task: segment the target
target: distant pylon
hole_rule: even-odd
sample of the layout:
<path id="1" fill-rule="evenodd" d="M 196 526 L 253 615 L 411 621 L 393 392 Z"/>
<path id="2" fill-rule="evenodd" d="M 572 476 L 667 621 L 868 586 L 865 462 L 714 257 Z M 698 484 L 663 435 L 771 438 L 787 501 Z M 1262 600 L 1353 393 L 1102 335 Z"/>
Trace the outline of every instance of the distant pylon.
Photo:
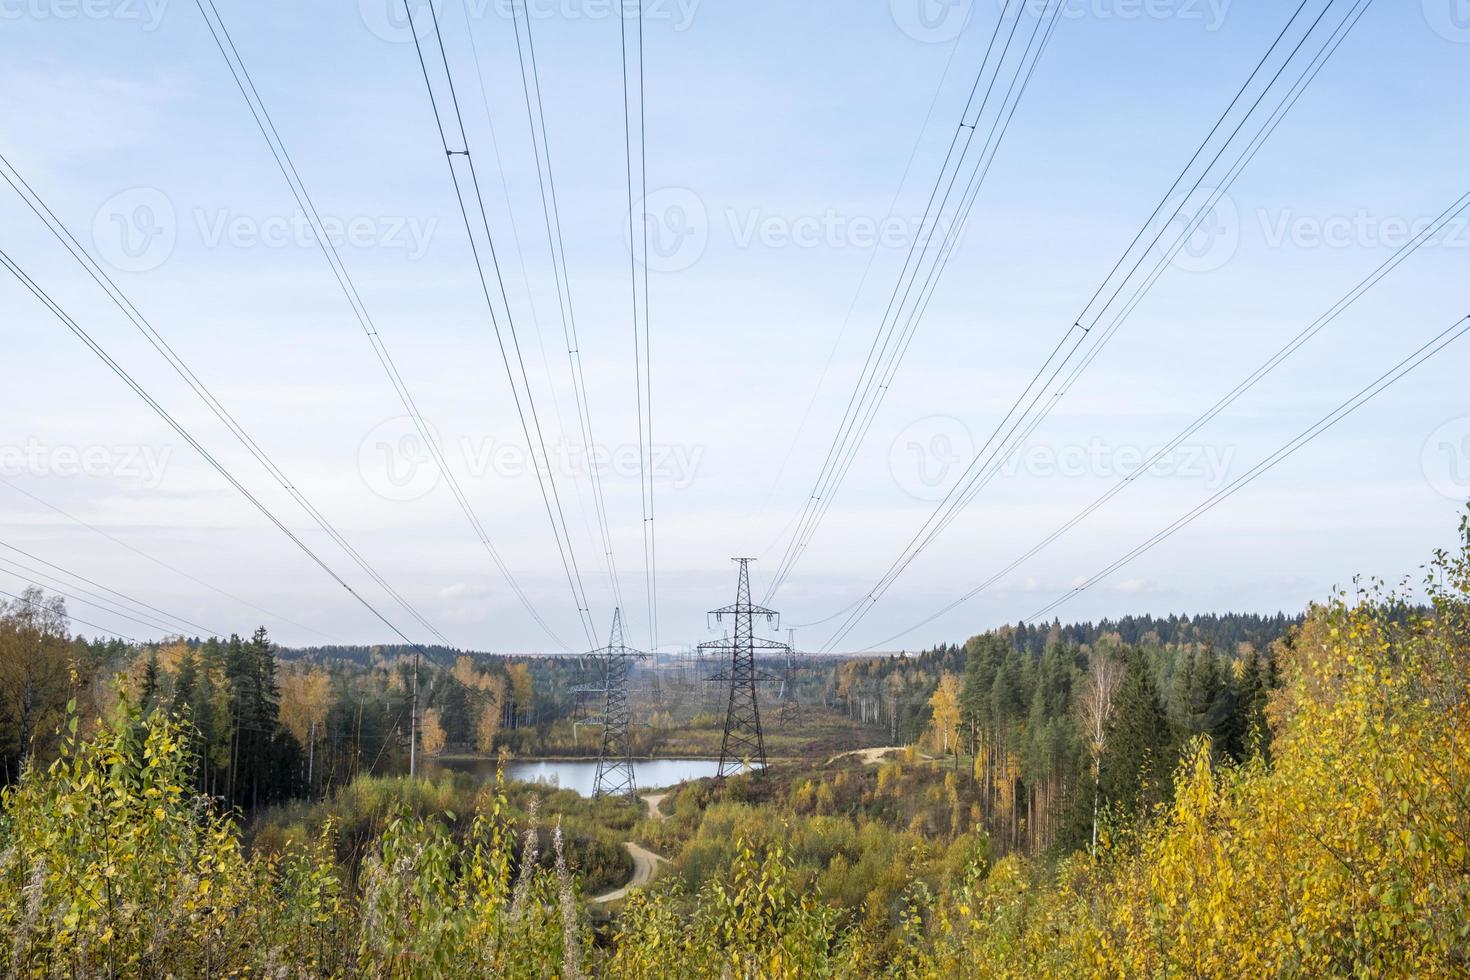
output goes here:
<path id="1" fill-rule="evenodd" d="M 757 696 L 758 672 L 755 665 L 755 650 L 784 650 L 786 645 L 754 637 L 754 619 L 760 617 L 773 626 L 779 624 L 779 614 L 769 609 L 751 604 L 748 564 L 752 559 L 738 558 L 739 572 L 736 603 L 710 612 L 717 623 L 733 617 L 733 635 L 724 640 L 701 643 L 700 650 L 730 655 L 728 668 L 710 679 L 729 681 L 729 696 L 717 776 L 721 778 L 749 767 L 761 771 L 765 769 L 766 757 Z"/>
<path id="2" fill-rule="evenodd" d="M 778 723 L 783 726 L 800 726 L 801 722 L 800 706 L 795 691 L 795 675 L 797 667 L 796 660 L 795 629 L 789 629 L 779 693 L 779 706 Z"/>
<path id="3" fill-rule="evenodd" d="M 647 654 L 630 648 L 624 642 L 620 608 L 615 610 L 608 646 L 590 653 L 601 668 L 603 701 L 602 736 L 595 779 L 594 798 L 609 795 L 624 795 L 636 800 L 637 793 L 632 761 L 632 748 L 629 732 L 630 713 L 627 686 L 628 675 L 633 661 L 647 658 Z"/>

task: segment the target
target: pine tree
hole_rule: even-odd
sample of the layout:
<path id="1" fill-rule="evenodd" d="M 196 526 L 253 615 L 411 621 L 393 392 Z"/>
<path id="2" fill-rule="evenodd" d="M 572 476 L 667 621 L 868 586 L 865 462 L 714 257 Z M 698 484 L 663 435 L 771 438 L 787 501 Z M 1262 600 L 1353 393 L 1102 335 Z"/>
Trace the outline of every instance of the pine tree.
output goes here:
<path id="1" fill-rule="evenodd" d="M 156 650 L 152 650 L 149 654 L 145 664 L 141 690 L 141 707 L 145 715 L 152 707 L 158 692 L 160 676 L 160 666 Z"/>
<path id="2" fill-rule="evenodd" d="M 1138 815 L 1168 798 L 1176 755 L 1170 724 L 1142 651 L 1131 647 L 1121 654 L 1125 662 L 1125 671 L 1117 692 L 1100 767 L 1099 782 L 1105 804 L 1131 815 Z"/>

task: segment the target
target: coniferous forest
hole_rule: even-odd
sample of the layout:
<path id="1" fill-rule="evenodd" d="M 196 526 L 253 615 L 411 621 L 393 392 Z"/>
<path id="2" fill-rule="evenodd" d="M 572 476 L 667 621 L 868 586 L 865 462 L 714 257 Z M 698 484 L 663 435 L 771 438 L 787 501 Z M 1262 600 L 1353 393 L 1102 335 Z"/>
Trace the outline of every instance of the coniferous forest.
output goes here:
<path id="1" fill-rule="evenodd" d="M 402 713 L 414 663 L 399 650 L 280 652 L 266 634 L 136 647 L 69 636 L 60 600 L 31 593 L 4 610 L 3 731 L 9 777 L 0 812 L 0 931 L 8 976 L 575 977 L 1463 975 L 1470 966 L 1470 521 L 1457 549 L 1434 556 L 1419 584 L 1333 594 L 1296 617 L 1220 616 L 998 630 L 921 654 L 808 665 L 800 684 L 809 703 L 803 740 L 823 750 L 774 760 L 769 773 L 689 781 L 633 803 L 444 768 L 405 776 Z M 503 769 L 521 748 L 572 750 L 567 729 L 577 712 L 565 665 L 457 654 L 450 670 L 425 672 L 421 752 L 430 760 L 477 752 Z M 709 718 L 695 710 L 645 726 L 643 745 L 696 744 Z M 657 855 L 651 884 L 613 893 L 632 873 L 623 840 Z"/>

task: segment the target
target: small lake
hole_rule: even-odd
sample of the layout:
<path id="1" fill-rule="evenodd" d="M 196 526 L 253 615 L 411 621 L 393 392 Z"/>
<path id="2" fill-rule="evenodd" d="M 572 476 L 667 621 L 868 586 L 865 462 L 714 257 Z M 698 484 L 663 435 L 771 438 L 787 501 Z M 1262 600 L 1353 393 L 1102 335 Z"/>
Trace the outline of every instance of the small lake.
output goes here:
<path id="1" fill-rule="evenodd" d="M 506 779 L 542 783 L 572 790 L 583 796 L 591 796 L 594 790 L 597 766 L 596 760 L 528 760 L 510 762 L 505 770 Z M 712 759 L 651 759 L 633 761 L 634 775 L 639 790 L 671 786 L 688 780 L 717 776 L 719 761 Z M 472 773 L 487 781 L 495 779 L 496 759 L 447 759 L 436 762 L 441 769 Z"/>

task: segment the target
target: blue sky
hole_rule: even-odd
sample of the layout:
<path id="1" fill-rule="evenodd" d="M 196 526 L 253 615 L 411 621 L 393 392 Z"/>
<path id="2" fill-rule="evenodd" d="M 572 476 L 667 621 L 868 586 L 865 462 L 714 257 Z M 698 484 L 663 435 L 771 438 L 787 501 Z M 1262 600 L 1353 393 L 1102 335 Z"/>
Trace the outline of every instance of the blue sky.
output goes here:
<path id="1" fill-rule="evenodd" d="M 658 234 L 687 230 L 650 271 L 661 640 L 669 648 L 706 639 L 704 610 L 730 602 L 734 555 L 754 555 L 757 589 L 772 571 L 840 419 L 999 12 L 998 0 L 786 3 L 671 0 L 645 8 L 649 192 Z M 194 4 L 177 0 L 0 0 L 0 149 L 259 443 L 378 570 L 455 643 L 484 649 L 552 649 L 486 557 L 443 481 L 395 454 L 409 430 L 398 401 L 308 232 Z M 858 649 L 895 634 L 984 580 L 1118 480 L 1390 255 L 1405 233 L 1470 190 L 1462 94 L 1470 88 L 1470 12 L 1461 0 L 1378 0 L 1219 205 L 1228 234 L 1195 262 L 1175 262 L 1011 465 L 887 593 L 845 644 Z M 830 513 L 775 603 L 791 625 L 823 619 L 866 593 L 959 472 L 953 463 L 990 431 L 1117 258 L 1296 6 L 1255 0 L 1069 0 L 915 339 Z M 343 260 L 498 550 L 557 634 L 576 647 L 580 632 L 487 319 L 412 44 L 388 0 L 310 4 L 215 0 L 318 207 L 340 230 Z M 262 619 L 283 642 L 387 641 L 384 630 L 216 475 L 9 275 L 0 280 L 0 319 L 9 362 L 0 468 L 0 540 L 214 629 L 245 631 Z M 1135 612 L 1297 609 L 1360 574 L 1398 579 L 1449 542 L 1470 484 L 1470 408 L 1463 397 L 1467 349 L 1457 345 L 1155 551 L 1056 611 L 1065 620 Z M 1083 524 L 970 603 L 890 646 L 950 641 L 1027 615 L 1187 511 L 1465 312 L 1470 228 L 1461 220 L 1406 262 L 1273 375 Z M 609 0 L 545 0 L 530 4 L 571 285 L 617 559 L 636 639 L 645 639 L 617 15 Z M 556 301 L 508 7 L 488 0 L 446 0 L 440 15 L 527 364 L 550 443 L 572 451 L 558 477 L 594 617 L 602 629 L 611 615 Z M 8 187 L 0 187 L 0 244 L 283 519 L 387 613 L 392 609 L 186 389 Z M 250 604 L 245 606 L 59 517 L 17 487 Z M 76 604 L 75 613 L 133 635 L 150 631 Z M 798 633 L 803 646 L 823 643 L 831 624 Z"/>

